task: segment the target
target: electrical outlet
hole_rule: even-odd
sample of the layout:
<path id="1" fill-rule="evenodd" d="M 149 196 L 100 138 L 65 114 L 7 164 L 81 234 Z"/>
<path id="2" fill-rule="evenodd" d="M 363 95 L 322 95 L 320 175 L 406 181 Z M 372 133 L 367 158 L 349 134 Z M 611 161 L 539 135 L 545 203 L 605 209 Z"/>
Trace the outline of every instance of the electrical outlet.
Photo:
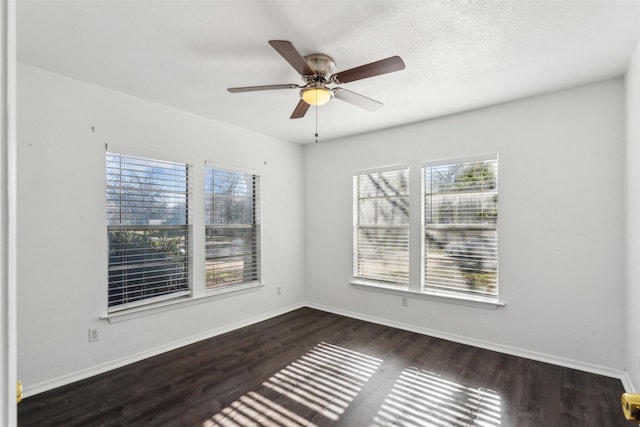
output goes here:
<path id="1" fill-rule="evenodd" d="M 281 295 L 281 288 L 279 285 L 277 288 L 277 295 Z"/>
<path id="2" fill-rule="evenodd" d="M 408 298 L 406 297 L 401 297 L 401 304 L 403 307 L 407 307 L 408 305 Z"/>
<path id="3" fill-rule="evenodd" d="M 88 341 L 90 342 L 94 342 L 99 340 L 99 336 L 98 329 L 92 328 L 89 329 L 88 337 Z"/>

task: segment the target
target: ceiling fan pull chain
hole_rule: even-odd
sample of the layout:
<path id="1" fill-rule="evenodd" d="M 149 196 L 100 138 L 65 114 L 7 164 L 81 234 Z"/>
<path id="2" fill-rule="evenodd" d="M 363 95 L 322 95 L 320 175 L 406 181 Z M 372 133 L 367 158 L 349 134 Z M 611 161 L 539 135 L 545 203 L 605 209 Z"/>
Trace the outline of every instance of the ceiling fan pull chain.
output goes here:
<path id="1" fill-rule="evenodd" d="M 315 143 L 318 143 L 318 114 L 317 97 L 318 95 L 316 90 L 316 97 L 315 116 Z"/>

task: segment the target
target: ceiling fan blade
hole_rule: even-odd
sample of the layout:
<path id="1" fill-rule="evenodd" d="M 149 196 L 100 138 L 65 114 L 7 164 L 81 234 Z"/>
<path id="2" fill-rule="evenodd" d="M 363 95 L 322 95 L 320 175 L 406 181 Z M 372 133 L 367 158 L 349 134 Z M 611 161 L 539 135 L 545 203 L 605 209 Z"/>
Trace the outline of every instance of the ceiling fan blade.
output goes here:
<path id="1" fill-rule="evenodd" d="M 337 83 L 344 83 L 376 76 L 402 70 L 406 67 L 403 61 L 399 56 L 394 56 L 388 58 L 367 64 L 347 70 L 337 73 L 333 77 Z"/>
<path id="2" fill-rule="evenodd" d="M 357 106 L 370 111 L 375 111 L 382 107 L 383 103 L 377 101 L 367 97 L 351 91 L 341 88 L 335 88 L 334 91 L 334 97 L 341 100 Z"/>
<path id="3" fill-rule="evenodd" d="M 240 87 L 228 88 L 227 90 L 232 93 L 250 92 L 257 91 L 271 90 L 284 89 L 291 89 L 300 88 L 300 86 L 295 84 L 280 84 L 278 85 L 251 86 L 249 87 Z"/>
<path id="4" fill-rule="evenodd" d="M 314 73 L 302 56 L 295 48 L 291 42 L 282 40 L 270 40 L 269 43 L 297 72 L 302 75 L 313 75 Z"/>
<path id="5" fill-rule="evenodd" d="M 310 106 L 303 100 L 301 98 L 290 117 L 290 119 L 291 119 L 303 118 Z"/>

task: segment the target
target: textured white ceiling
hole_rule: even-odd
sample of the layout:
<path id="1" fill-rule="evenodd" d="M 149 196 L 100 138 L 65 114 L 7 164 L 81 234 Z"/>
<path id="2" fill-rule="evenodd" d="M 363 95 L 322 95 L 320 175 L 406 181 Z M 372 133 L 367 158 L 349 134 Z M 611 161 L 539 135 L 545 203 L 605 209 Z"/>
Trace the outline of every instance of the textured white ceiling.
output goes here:
<path id="1" fill-rule="evenodd" d="M 337 72 L 394 55 L 402 56 L 407 68 L 403 71 L 345 84 L 346 88 L 384 103 L 384 107 L 372 113 L 335 99 L 317 110 L 320 140 L 324 140 L 394 126 L 622 75 L 640 33 L 640 3 L 636 1 L 490 1 L 360 0 L 322 1 L 247 0 L 219 1 L 174 0 L 138 1 L 95 0 L 91 1 L 18 1 L 18 57 L 19 61 L 207 117 L 299 143 L 313 143 L 316 119 L 313 107 L 302 120 L 288 119 L 299 98 L 297 89 L 233 94 L 226 92 L 226 87 L 303 82 L 298 75 L 267 42 L 271 39 L 290 40 L 302 55 L 319 52 L 334 57 Z"/>

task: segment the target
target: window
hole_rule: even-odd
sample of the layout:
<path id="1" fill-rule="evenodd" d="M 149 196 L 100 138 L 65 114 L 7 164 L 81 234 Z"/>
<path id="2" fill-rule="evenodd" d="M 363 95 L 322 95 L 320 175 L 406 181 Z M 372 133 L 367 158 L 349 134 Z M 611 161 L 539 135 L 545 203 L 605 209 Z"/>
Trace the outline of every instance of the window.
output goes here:
<path id="1" fill-rule="evenodd" d="M 353 277 L 405 285 L 409 283 L 409 206 L 408 167 L 404 167 L 357 174 L 353 178 L 353 198 L 354 202 L 353 213 L 354 265 Z"/>
<path id="2" fill-rule="evenodd" d="M 108 307 L 111 312 L 190 294 L 190 276 L 191 260 L 189 207 L 191 200 L 189 165 L 107 152 L 106 163 L 107 232 L 109 245 L 108 268 Z"/>
<path id="3" fill-rule="evenodd" d="M 207 288 L 217 288 L 260 281 L 259 220 L 259 176 L 250 173 L 221 169 L 208 164 L 205 168 L 205 188 L 206 256 L 205 271 Z"/>
<path id="4" fill-rule="evenodd" d="M 462 294 L 498 298 L 498 241 L 497 230 L 498 208 L 498 162 L 497 155 L 426 163 L 422 167 L 423 185 L 423 241 L 424 247 L 423 290 L 443 290 Z"/>

